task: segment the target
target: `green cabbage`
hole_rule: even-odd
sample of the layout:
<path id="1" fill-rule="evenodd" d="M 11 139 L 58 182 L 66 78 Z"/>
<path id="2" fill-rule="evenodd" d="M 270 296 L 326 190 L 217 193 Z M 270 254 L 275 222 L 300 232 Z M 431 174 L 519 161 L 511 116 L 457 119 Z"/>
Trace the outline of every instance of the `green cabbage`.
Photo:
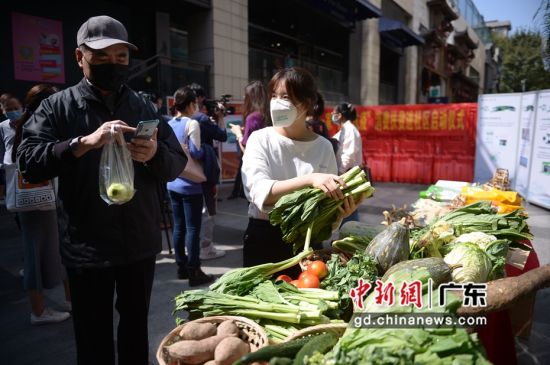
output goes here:
<path id="1" fill-rule="evenodd" d="M 451 267 L 452 271 L 451 275 L 454 282 L 460 283 L 469 282 L 481 283 L 486 282 L 492 270 L 492 264 L 490 258 L 487 253 L 476 244 L 468 243 L 458 243 L 448 247 L 449 251 L 444 257 L 444 261 Z"/>

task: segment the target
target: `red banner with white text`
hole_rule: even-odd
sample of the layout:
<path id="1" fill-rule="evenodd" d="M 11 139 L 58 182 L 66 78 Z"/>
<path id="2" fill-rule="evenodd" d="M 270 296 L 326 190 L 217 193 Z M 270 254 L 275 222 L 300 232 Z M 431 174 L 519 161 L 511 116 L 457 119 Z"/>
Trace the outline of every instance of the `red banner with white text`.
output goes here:
<path id="1" fill-rule="evenodd" d="M 355 123 L 362 136 L 364 161 L 371 168 L 374 181 L 386 181 L 430 184 L 440 179 L 445 180 L 472 181 L 474 166 L 477 114 L 477 103 L 462 103 L 458 104 L 432 104 L 369 106 L 356 106 L 357 118 Z M 339 128 L 331 120 L 331 108 L 325 108 L 325 121 L 333 136 Z"/>

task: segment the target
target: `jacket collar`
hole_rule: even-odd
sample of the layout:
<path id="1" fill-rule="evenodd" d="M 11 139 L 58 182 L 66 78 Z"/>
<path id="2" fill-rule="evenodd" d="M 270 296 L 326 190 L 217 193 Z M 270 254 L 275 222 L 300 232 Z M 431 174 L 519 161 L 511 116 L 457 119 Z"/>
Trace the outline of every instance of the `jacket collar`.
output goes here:
<path id="1" fill-rule="evenodd" d="M 105 101 L 98 90 L 84 77 L 76 86 L 79 93 L 81 97 L 82 103 L 80 103 L 80 106 L 85 106 L 86 101 L 93 101 L 101 104 L 105 104 Z M 136 97 L 131 97 L 130 98 L 131 94 L 137 94 L 131 90 L 125 83 L 121 88 L 119 92 L 118 100 L 116 104 L 117 108 L 125 99 L 128 100 L 129 106 L 134 110 L 139 110 L 140 106 L 138 101 Z"/>

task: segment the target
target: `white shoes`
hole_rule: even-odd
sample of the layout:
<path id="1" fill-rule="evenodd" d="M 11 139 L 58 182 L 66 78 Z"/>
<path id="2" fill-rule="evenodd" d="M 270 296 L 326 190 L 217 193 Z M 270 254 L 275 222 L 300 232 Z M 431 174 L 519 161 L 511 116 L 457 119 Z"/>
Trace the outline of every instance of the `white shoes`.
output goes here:
<path id="1" fill-rule="evenodd" d="M 31 312 L 30 320 L 32 325 L 37 325 L 61 322 L 67 320 L 71 315 L 67 312 L 61 312 L 54 310 L 50 308 L 45 308 L 42 314 L 38 316 Z"/>
<path id="2" fill-rule="evenodd" d="M 200 259 L 203 260 L 209 260 L 218 258 L 223 257 L 226 253 L 225 251 L 216 249 L 213 243 L 212 243 L 205 247 L 201 247 L 200 254 Z"/>
<path id="3" fill-rule="evenodd" d="M 66 300 L 59 306 L 63 312 L 72 312 L 72 302 L 70 301 L 66 301 Z"/>

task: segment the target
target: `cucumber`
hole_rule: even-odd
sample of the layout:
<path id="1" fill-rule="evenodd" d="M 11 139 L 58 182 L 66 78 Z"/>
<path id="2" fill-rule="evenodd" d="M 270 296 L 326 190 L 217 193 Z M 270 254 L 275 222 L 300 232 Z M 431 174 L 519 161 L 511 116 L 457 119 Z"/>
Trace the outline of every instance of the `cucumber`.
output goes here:
<path id="1" fill-rule="evenodd" d="M 293 364 L 293 360 L 291 358 L 283 357 L 273 357 L 269 362 L 269 364 L 267 365 L 291 365 Z"/>
<path id="2" fill-rule="evenodd" d="M 439 286 L 439 284 L 451 281 L 451 269 L 442 258 L 431 257 L 429 258 L 418 259 L 400 262 L 393 266 L 386 272 L 382 278 L 382 282 L 388 279 L 390 275 L 400 272 L 406 272 L 413 273 L 422 269 L 427 270 L 433 281 L 434 286 Z"/>
<path id="3" fill-rule="evenodd" d="M 311 338 L 301 338 L 293 341 L 272 345 L 261 348 L 242 357 L 240 359 L 233 363 L 233 365 L 242 365 L 252 363 L 258 361 L 268 361 L 275 357 L 284 357 L 293 358 L 303 346 L 311 340 Z"/>
<path id="4" fill-rule="evenodd" d="M 313 338 L 307 343 L 303 346 L 297 354 L 294 360 L 293 365 L 304 365 L 306 359 L 312 355 L 316 352 L 325 353 L 332 349 L 338 340 L 337 336 L 331 333 L 324 333 Z"/>

